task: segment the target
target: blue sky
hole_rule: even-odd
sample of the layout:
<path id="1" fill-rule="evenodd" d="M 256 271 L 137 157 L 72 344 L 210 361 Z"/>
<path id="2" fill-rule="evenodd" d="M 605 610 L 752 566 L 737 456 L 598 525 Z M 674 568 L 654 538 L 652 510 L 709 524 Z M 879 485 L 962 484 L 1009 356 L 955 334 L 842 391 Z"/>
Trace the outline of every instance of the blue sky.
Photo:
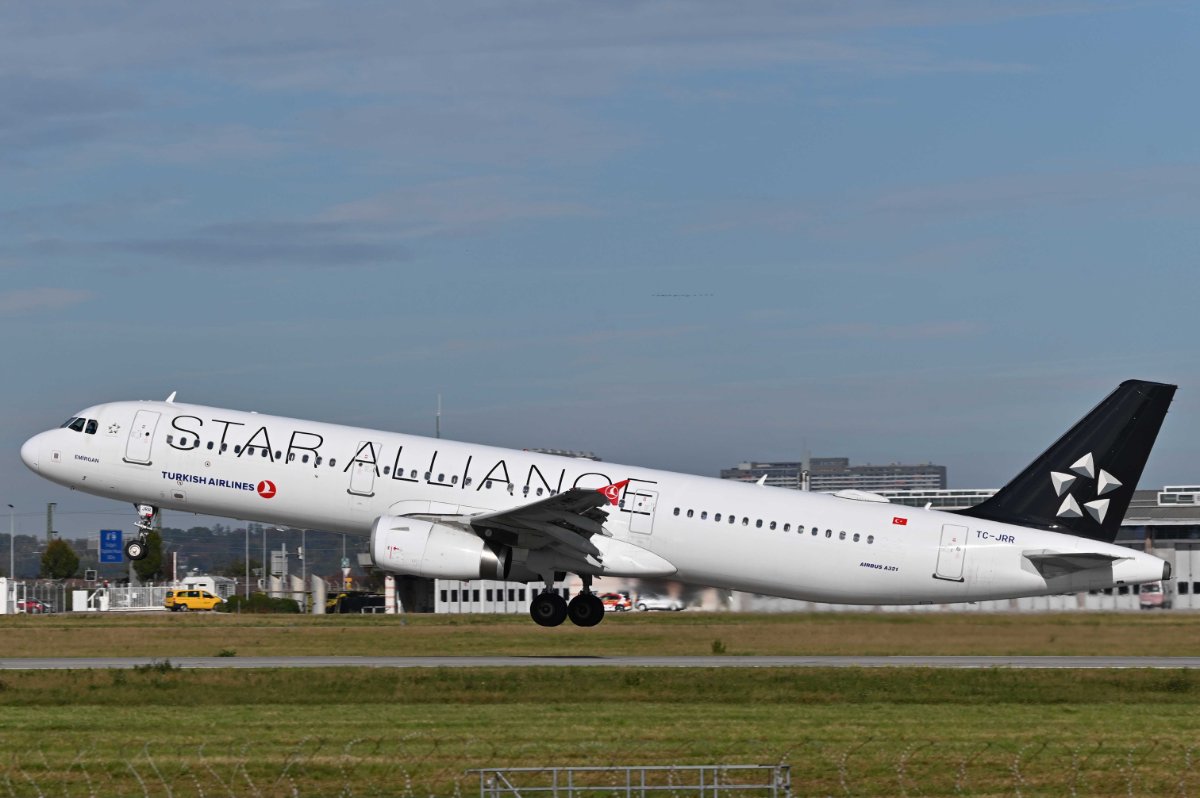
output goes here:
<path id="1" fill-rule="evenodd" d="M 4 337 L 0 483 L 31 532 L 39 529 L 43 502 L 59 501 L 64 533 L 84 534 L 123 506 L 64 492 L 24 471 L 19 442 L 86 405 L 109 399 L 164 397 L 420 433 L 430 432 L 439 391 L 447 436 L 499 445 L 587 448 L 608 459 L 707 474 L 742 460 L 844 454 L 859 462 L 929 461 L 947 464 L 953 487 L 999 486 L 1124 378 L 1158 379 L 1182 386 L 1142 484 L 1200 483 L 1200 346 L 1194 312 L 1200 297 L 1200 111 L 1194 99 L 1200 8 L 1188 3 L 930 2 L 904 3 L 184 3 L 6 4 L 0 16 L 0 333 Z"/>

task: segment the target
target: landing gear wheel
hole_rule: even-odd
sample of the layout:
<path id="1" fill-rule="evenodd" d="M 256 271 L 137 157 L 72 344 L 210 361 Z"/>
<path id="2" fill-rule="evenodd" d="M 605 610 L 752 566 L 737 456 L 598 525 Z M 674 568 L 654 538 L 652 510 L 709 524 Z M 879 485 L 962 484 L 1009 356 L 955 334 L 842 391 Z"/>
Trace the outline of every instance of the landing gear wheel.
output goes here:
<path id="1" fill-rule="evenodd" d="M 593 593 L 580 593 L 568 603 L 567 612 L 570 619 L 575 625 L 582 627 L 591 627 L 597 625 L 603 620 L 605 612 L 602 600 Z"/>
<path id="2" fill-rule="evenodd" d="M 126 558 L 132 561 L 139 561 L 145 558 L 148 552 L 145 541 L 138 539 L 129 541 L 125 544 L 124 551 Z"/>
<path id="3" fill-rule="evenodd" d="M 568 609 L 566 601 L 556 593 L 539 593 L 532 601 L 530 607 L 530 614 L 532 618 L 538 625 L 546 627 L 554 627 L 562 624 L 568 616 Z"/>

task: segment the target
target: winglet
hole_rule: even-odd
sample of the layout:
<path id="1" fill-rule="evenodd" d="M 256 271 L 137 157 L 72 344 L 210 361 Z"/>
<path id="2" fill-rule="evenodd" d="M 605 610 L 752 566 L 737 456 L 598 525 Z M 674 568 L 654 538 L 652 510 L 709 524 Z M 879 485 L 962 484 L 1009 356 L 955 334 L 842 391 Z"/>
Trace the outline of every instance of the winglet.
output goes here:
<path id="1" fill-rule="evenodd" d="M 613 506 L 618 504 L 621 492 L 625 489 L 630 479 L 627 479 L 620 482 L 616 483 L 597 489 L 597 492 L 601 493 Z"/>
<path id="2" fill-rule="evenodd" d="M 173 391 L 165 400 L 166 403 L 174 403 L 177 391 Z"/>

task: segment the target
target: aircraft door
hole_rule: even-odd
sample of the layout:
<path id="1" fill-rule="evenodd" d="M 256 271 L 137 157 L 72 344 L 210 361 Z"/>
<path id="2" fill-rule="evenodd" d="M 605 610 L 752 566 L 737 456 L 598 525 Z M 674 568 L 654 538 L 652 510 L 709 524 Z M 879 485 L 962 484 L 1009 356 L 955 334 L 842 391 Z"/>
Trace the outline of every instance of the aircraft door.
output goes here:
<path id="1" fill-rule="evenodd" d="M 630 531 L 648 535 L 652 533 L 654 516 L 658 496 L 656 492 L 644 489 L 638 489 L 634 491 L 627 491 L 624 500 L 626 509 L 630 512 Z"/>
<path id="2" fill-rule="evenodd" d="M 350 484 L 347 492 L 355 495 L 364 496 L 374 496 L 374 482 L 378 465 L 378 458 L 381 448 L 381 444 L 376 442 L 360 442 L 357 449 L 358 453 L 350 465 Z"/>
<path id="3" fill-rule="evenodd" d="M 960 582 L 964 581 L 962 576 L 965 556 L 965 545 L 968 527 L 952 524 L 943 524 L 936 569 L 934 578 Z"/>
<path id="4" fill-rule="evenodd" d="M 144 464 L 151 464 L 151 451 L 154 433 L 161 414 L 157 411 L 145 410 L 139 410 L 136 414 L 129 435 L 124 460 L 129 463 Z"/>

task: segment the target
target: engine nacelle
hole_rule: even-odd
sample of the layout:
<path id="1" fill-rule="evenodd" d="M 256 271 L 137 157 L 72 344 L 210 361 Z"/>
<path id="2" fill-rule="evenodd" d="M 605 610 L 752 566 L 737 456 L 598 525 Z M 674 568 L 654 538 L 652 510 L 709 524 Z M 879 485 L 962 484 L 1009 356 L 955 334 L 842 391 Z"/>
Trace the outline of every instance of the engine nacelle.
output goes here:
<path id="1" fill-rule="evenodd" d="M 506 547 L 489 545 L 473 533 L 433 522 L 409 517 L 384 515 L 376 519 L 371 531 L 370 552 L 375 566 L 385 571 L 430 578 L 461 580 L 487 579 L 504 580 L 508 574 L 512 552 Z"/>

